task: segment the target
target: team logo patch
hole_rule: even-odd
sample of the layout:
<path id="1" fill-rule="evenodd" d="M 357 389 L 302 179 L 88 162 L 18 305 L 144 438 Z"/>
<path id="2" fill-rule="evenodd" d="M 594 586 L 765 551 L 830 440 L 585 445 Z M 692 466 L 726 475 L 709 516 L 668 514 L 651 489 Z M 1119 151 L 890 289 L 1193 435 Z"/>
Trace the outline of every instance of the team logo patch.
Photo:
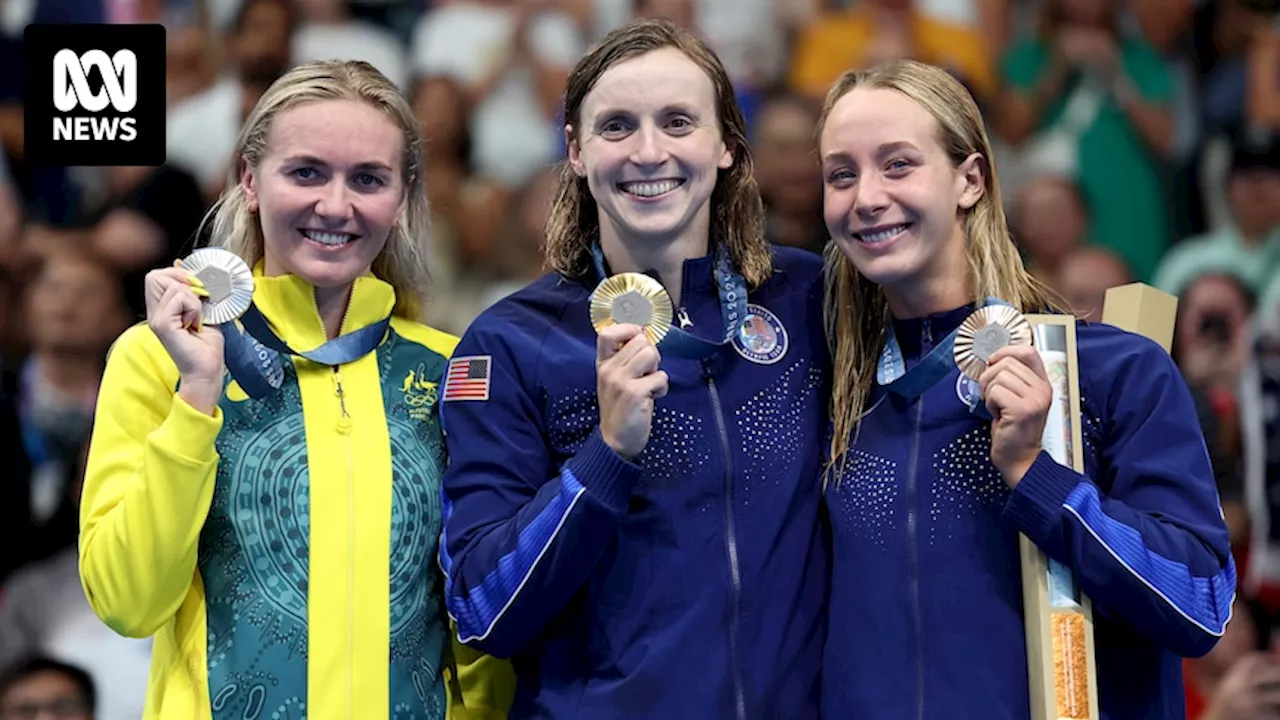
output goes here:
<path id="1" fill-rule="evenodd" d="M 408 415 L 413 419 L 420 421 L 430 419 L 431 411 L 438 399 L 438 383 L 429 380 L 424 365 L 420 363 L 415 369 L 409 370 L 401 385 L 402 400 L 408 409 Z"/>
<path id="2" fill-rule="evenodd" d="M 745 359 L 758 364 L 773 364 L 782 359 L 788 349 L 788 336 L 785 328 L 779 319 L 770 311 L 760 305 L 748 304 L 745 317 L 733 339 L 733 347 Z"/>
<path id="3" fill-rule="evenodd" d="M 963 373 L 958 374 L 956 386 L 956 394 L 959 399 L 966 407 L 973 408 L 980 402 L 980 386 L 978 382 L 973 380 Z"/>

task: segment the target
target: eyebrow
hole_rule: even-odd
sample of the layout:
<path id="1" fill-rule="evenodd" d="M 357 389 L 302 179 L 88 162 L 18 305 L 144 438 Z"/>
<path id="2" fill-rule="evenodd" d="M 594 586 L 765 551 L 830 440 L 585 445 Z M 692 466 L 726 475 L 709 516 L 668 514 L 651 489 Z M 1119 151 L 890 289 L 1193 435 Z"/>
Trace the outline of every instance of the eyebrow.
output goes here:
<path id="1" fill-rule="evenodd" d="M 673 112 L 677 112 L 693 116 L 699 116 L 700 114 L 692 103 L 677 102 L 665 105 L 660 109 L 659 114 L 665 114 Z M 642 114 L 630 109 L 618 106 L 609 105 L 611 106 L 605 106 L 593 114 L 593 119 L 597 119 L 619 115 L 633 115 Z"/>
<path id="2" fill-rule="evenodd" d="M 905 141 L 896 141 L 882 144 L 878 147 L 876 153 L 877 157 L 882 157 L 894 152 L 903 151 L 921 152 L 919 148 L 912 143 Z M 852 160 L 852 156 L 843 151 L 834 150 L 827 153 L 823 158 L 824 162 L 842 160 Z"/>
<path id="3" fill-rule="evenodd" d="M 308 155 L 299 155 L 287 158 L 284 162 L 285 165 L 300 164 L 317 165 L 327 167 L 331 164 L 319 158 Z M 373 170 L 387 172 L 392 172 L 392 168 L 385 163 L 374 161 L 358 163 L 354 166 L 355 169 L 365 171 Z"/>

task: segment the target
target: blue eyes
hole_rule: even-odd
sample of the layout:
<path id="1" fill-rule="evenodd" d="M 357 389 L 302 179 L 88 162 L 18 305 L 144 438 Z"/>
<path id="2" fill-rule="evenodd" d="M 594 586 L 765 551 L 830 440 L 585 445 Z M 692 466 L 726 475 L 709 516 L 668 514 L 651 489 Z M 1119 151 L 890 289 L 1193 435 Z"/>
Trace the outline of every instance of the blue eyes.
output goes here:
<path id="1" fill-rule="evenodd" d="M 914 164 L 909 160 L 898 158 L 888 162 L 884 167 L 884 175 L 892 179 L 902 178 L 909 173 Z M 828 173 L 827 182 L 834 184 L 848 184 L 856 182 L 858 176 L 855 171 L 845 168 L 839 168 Z"/>
<path id="2" fill-rule="evenodd" d="M 353 176 L 353 181 L 356 186 L 365 189 L 373 189 L 378 188 L 386 184 L 383 180 L 375 175 L 367 173 L 361 173 Z M 295 178 L 303 182 L 308 183 L 323 179 L 322 175 L 315 168 L 303 166 L 292 170 L 289 174 Z"/>

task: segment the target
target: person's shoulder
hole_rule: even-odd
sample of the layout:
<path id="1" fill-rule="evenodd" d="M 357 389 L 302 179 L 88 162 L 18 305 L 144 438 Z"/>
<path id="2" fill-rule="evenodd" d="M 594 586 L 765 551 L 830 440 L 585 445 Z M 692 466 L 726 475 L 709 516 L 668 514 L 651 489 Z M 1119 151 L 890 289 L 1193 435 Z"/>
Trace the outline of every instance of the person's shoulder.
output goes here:
<path id="1" fill-rule="evenodd" d="M 1161 384 L 1175 377 L 1180 378 L 1179 370 L 1170 355 L 1161 344 L 1146 336 L 1105 323 L 1078 321 L 1076 325 L 1077 351 L 1081 375 L 1096 387 L 1116 383 Z"/>
<path id="2" fill-rule="evenodd" d="M 551 272 L 489 306 L 475 318 L 464 333 L 461 344 L 468 351 L 477 346 L 492 347 L 505 347 L 516 350 L 539 344 L 549 328 L 560 323 L 569 307 L 586 296 L 587 291 L 582 285 L 555 272 Z"/>
<path id="3" fill-rule="evenodd" d="M 824 275 L 824 265 L 822 257 L 811 251 L 795 247 L 771 245 L 772 265 L 771 275 L 760 290 L 769 294 L 801 292 L 811 292 L 822 287 Z"/>
<path id="4" fill-rule="evenodd" d="M 422 346 L 435 353 L 447 358 L 451 356 L 459 341 L 457 336 L 437 329 L 420 322 L 400 317 L 392 317 L 391 326 L 398 336 Z"/>

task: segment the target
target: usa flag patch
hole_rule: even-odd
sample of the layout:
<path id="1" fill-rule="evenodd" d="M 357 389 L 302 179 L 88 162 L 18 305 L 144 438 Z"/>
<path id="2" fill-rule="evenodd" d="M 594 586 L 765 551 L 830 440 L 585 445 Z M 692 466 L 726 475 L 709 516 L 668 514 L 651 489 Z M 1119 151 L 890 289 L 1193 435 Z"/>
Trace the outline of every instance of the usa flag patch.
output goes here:
<path id="1" fill-rule="evenodd" d="M 489 400 L 491 369 L 491 356 L 470 356 L 451 359 L 447 371 L 442 401 Z"/>

